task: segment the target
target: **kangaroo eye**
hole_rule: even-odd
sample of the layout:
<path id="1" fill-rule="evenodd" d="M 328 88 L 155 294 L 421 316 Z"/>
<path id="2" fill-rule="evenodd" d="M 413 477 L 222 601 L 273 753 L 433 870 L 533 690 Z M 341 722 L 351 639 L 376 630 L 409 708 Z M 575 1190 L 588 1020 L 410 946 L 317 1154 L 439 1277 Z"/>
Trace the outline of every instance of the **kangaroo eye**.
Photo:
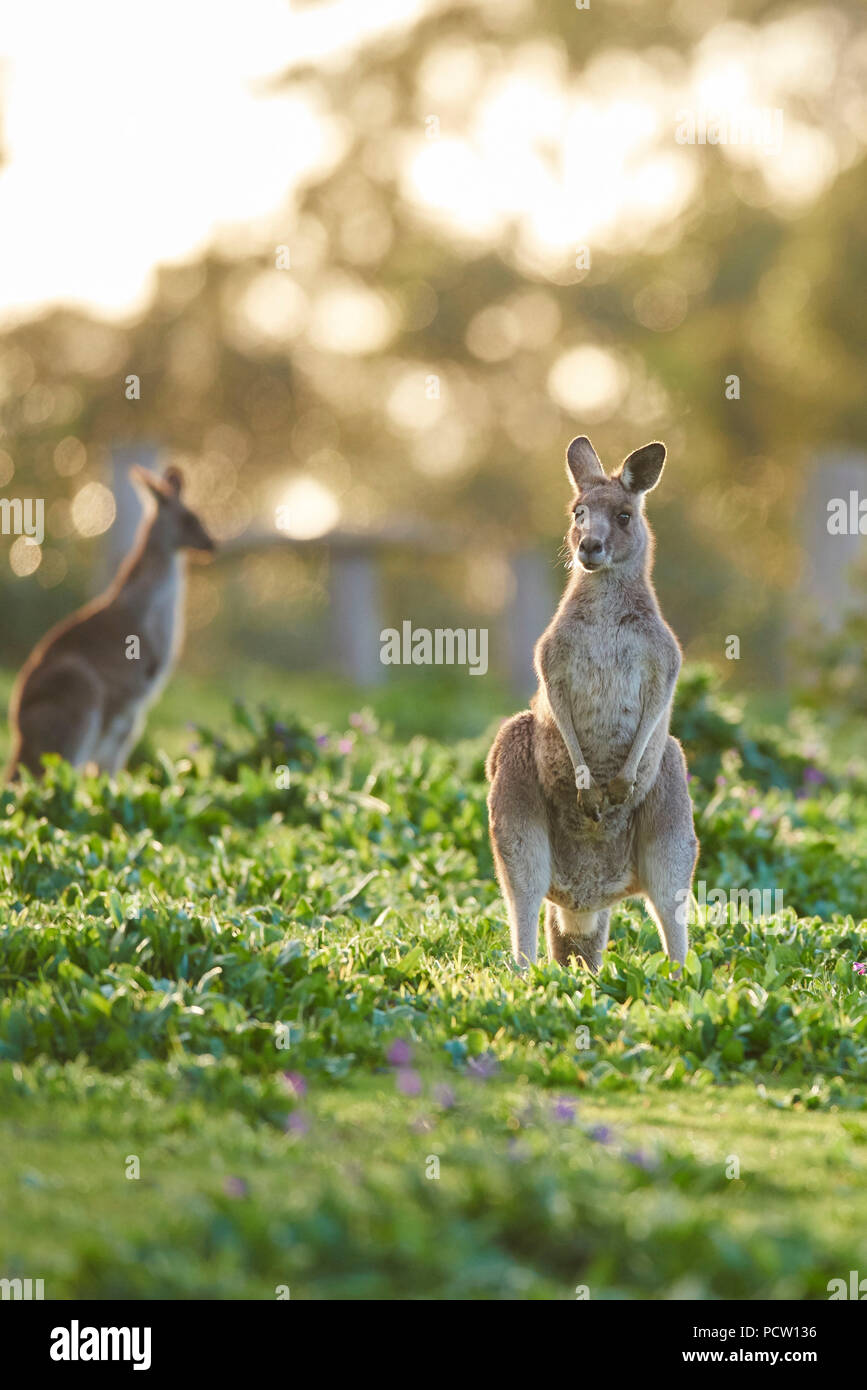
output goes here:
<path id="1" fill-rule="evenodd" d="M 618 522 L 624 527 L 628 525 L 632 514 L 624 511 L 618 514 L 617 517 Z"/>

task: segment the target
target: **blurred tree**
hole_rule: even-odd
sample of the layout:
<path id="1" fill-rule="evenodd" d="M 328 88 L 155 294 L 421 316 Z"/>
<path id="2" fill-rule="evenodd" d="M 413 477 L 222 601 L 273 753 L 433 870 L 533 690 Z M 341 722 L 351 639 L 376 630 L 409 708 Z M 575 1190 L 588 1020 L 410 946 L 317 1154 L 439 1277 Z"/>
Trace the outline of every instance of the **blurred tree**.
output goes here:
<path id="1" fill-rule="evenodd" d="M 651 511 L 659 543 L 658 579 L 667 613 L 696 654 L 719 660 L 727 633 L 740 633 L 745 667 L 770 676 L 779 661 L 782 609 L 798 569 L 797 507 L 803 476 L 813 453 L 830 440 L 859 443 L 867 436 L 867 406 L 859 383 L 867 331 L 859 308 L 867 267 L 860 213 L 865 195 L 867 33 L 862 5 L 840 1 L 819 13 L 753 0 L 704 6 L 619 0 L 584 12 L 554 0 L 452 0 L 387 38 L 319 69 L 289 69 L 280 83 L 314 99 L 339 134 L 340 153 L 282 212 L 257 258 L 208 255 L 200 264 L 161 269 L 149 309 L 138 323 L 118 327 L 60 309 L 8 332 L 0 345 L 0 380 L 5 388 L 3 446 L 21 479 L 53 498 L 47 544 L 78 574 L 69 501 L 104 473 L 106 449 L 116 440 L 157 439 L 190 468 L 193 500 L 219 536 L 240 535 L 256 516 L 268 523 L 293 477 L 315 478 L 338 503 L 344 525 L 362 527 L 387 517 L 419 515 L 463 528 L 474 540 L 449 581 L 469 605 L 507 602 L 508 592 L 486 561 L 508 543 L 556 547 L 565 497 L 561 458 L 570 435 L 586 430 L 609 466 L 650 436 L 667 440 L 671 465 Z M 718 145 L 683 147 L 675 137 L 685 93 L 699 93 L 710 44 L 718 77 L 733 51 L 770 70 L 769 54 L 788 53 L 766 90 L 784 96 L 789 163 Z M 618 166 L 617 136 L 641 119 L 642 101 L 662 123 Z M 568 246 L 549 234 L 559 212 L 562 226 L 597 228 Z M 140 378 L 140 400 L 127 400 L 123 384 L 132 373 Z M 822 62 L 809 60 L 819 25 Z M 551 185 L 560 182 L 562 200 L 549 208 Z M 27 603 L 20 631 L 33 631 Z M 611 216 L 598 213 L 610 192 Z"/>

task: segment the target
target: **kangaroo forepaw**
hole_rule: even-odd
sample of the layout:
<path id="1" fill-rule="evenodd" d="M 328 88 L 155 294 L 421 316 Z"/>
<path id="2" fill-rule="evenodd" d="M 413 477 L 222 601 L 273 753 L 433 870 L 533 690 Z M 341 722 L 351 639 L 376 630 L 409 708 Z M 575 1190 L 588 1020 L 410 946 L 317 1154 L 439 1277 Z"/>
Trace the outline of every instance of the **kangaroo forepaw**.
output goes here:
<path id="1" fill-rule="evenodd" d="M 633 794 L 635 787 L 634 779 L 627 776 L 619 775 L 609 782 L 606 789 L 607 800 L 611 805 L 618 806 L 624 804 Z"/>
<path id="2" fill-rule="evenodd" d="M 604 803 L 604 793 L 598 785 L 594 784 L 589 787 L 579 788 L 577 792 L 577 802 L 580 810 L 590 819 L 597 822 L 601 820 Z"/>

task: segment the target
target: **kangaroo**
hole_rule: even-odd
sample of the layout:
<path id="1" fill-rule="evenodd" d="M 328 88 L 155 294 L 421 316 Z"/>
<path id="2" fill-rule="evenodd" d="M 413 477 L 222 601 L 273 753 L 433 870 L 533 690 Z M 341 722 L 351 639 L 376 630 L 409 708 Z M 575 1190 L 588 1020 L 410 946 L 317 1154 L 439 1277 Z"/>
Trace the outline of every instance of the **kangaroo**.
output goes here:
<path id="1" fill-rule="evenodd" d="M 567 475 L 574 487 L 568 542 L 571 576 L 554 618 L 535 647 L 534 662 L 539 685 L 530 708 L 502 724 L 487 759 L 490 834 L 498 878 L 508 907 L 513 955 L 520 969 L 536 961 L 539 912 L 544 899 L 548 958 L 565 966 L 573 954 L 595 974 L 607 944 L 612 906 L 630 895 L 644 895 L 669 958 L 682 966 L 688 949 L 686 918 L 697 849 L 683 750 L 669 732 L 671 705 L 681 662 L 680 645 L 662 617 L 650 577 L 653 543 L 644 513 L 644 496 L 658 484 L 666 457 L 665 445 L 654 441 L 630 454 L 617 472 L 608 478 L 588 438 L 575 438 L 567 449 Z"/>
<path id="2" fill-rule="evenodd" d="M 77 767 L 93 764 L 112 775 L 122 769 L 144 723 L 146 711 L 168 678 L 180 641 L 180 613 L 184 574 L 182 549 L 210 552 L 216 547 L 199 520 L 181 501 L 182 477 L 178 469 L 169 469 L 163 477 L 138 467 L 130 471 L 147 508 L 134 545 L 105 593 L 54 627 L 36 646 L 16 680 L 9 707 L 14 742 L 6 779 L 14 779 L 21 765 L 39 777 L 43 753 L 57 753 Z"/>

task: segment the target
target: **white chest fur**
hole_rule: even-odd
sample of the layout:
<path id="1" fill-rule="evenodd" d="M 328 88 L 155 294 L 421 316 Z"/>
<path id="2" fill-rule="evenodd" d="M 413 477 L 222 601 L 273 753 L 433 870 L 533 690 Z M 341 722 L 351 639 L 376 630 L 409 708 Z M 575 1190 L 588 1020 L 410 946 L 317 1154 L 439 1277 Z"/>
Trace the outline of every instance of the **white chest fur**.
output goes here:
<path id="1" fill-rule="evenodd" d="M 153 681 L 159 681 L 167 674 L 180 642 L 184 584 L 184 574 L 181 556 L 175 556 L 164 576 L 151 587 L 142 606 L 141 615 L 141 627 L 142 647 L 147 650 L 150 658 L 149 666 Z"/>

